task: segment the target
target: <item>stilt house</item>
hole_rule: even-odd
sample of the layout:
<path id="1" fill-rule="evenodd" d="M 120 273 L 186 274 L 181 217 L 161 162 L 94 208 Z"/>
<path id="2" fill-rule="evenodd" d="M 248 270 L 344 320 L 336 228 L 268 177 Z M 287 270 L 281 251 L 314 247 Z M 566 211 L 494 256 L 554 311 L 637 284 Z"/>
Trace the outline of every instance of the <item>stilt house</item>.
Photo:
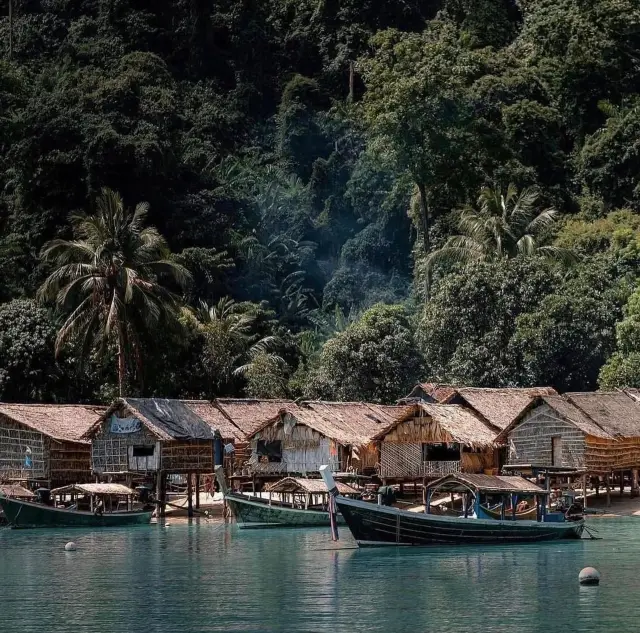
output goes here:
<path id="1" fill-rule="evenodd" d="M 422 401 L 429 402 L 437 402 L 443 404 L 457 404 L 473 411 L 490 425 L 500 430 L 504 429 L 526 409 L 533 399 L 539 396 L 546 396 L 557 395 L 556 391 L 549 387 L 515 388 L 486 388 L 464 387 L 435 383 L 419 383 L 402 402 Z"/>
<path id="2" fill-rule="evenodd" d="M 212 473 L 214 466 L 214 440 L 217 440 L 217 449 L 221 460 L 221 443 L 220 434 L 183 402 L 178 400 L 125 398 L 117 400 L 89 430 L 84 437 L 91 441 L 91 456 L 93 472 L 99 475 L 151 474 L 160 472 L 172 474 L 187 473 Z"/>
<path id="3" fill-rule="evenodd" d="M 640 469 L 640 405 L 625 392 L 591 392 L 587 393 L 570 393 L 563 396 L 546 396 L 537 398 L 498 436 L 497 441 L 507 447 L 509 464 L 534 464 L 540 466 L 563 466 L 580 469 L 592 474 L 606 474 L 616 471 Z"/>
<path id="4" fill-rule="evenodd" d="M 78 405 L 8 404 L 1 403 L 0 408 L 0 481 L 8 482 L 15 481 L 31 482 L 48 487 L 63 485 L 70 483 L 85 483 L 91 480 L 90 443 L 82 436 L 100 417 L 105 407 Z"/>
<path id="5" fill-rule="evenodd" d="M 250 435 L 251 456 L 247 465 L 248 470 L 255 474 L 300 474 L 317 473 L 321 465 L 328 464 L 334 472 L 351 470 L 359 473 L 376 471 L 377 453 L 372 438 L 381 428 L 390 423 L 403 408 L 361 403 L 304 402 L 297 406 L 291 406 L 281 409 L 272 419 L 268 420 Z"/>
<path id="6" fill-rule="evenodd" d="M 379 431 L 373 438 L 380 446 L 380 476 L 383 480 L 414 481 L 440 477 L 455 472 L 480 473 L 496 467 L 497 456 L 494 450 L 494 442 L 499 430 L 488 423 L 471 411 L 461 406 L 436 404 L 424 402 L 415 402 L 401 413 L 388 425 Z"/>

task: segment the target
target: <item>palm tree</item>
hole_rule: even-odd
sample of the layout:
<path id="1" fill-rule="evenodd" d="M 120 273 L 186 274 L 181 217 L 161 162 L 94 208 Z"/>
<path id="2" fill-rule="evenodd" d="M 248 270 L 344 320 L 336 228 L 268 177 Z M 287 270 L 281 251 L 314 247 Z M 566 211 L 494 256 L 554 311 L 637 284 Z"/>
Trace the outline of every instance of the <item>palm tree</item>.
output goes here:
<path id="1" fill-rule="evenodd" d="M 174 282 L 183 288 L 189 280 L 189 271 L 170 259 L 170 251 L 164 238 L 152 227 L 144 227 L 149 207 L 148 203 L 139 203 L 133 211 L 126 209 L 119 194 L 105 187 L 98 198 L 95 215 L 79 214 L 71 217 L 75 240 L 57 239 L 45 244 L 41 256 L 44 261 L 52 262 L 55 268 L 38 291 L 39 299 L 53 301 L 66 317 L 57 335 L 56 354 L 68 341 L 80 341 L 83 357 L 94 347 L 102 353 L 111 342 L 116 345 L 119 392 L 123 395 L 127 370 L 133 357 L 141 377 L 141 336 L 151 330 L 177 306 L 179 298 L 164 284 Z"/>
<path id="2" fill-rule="evenodd" d="M 538 255 L 556 261 L 570 263 L 575 260 L 574 254 L 567 249 L 546 245 L 540 245 L 537 240 L 539 233 L 555 221 L 558 212 L 552 208 L 538 210 L 538 192 L 532 188 L 526 188 L 519 192 L 514 184 L 510 184 L 505 194 L 487 187 L 482 189 L 477 202 L 477 208 L 469 207 L 461 209 L 458 220 L 459 234 L 449 238 L 443 247 L 432 252 L 425 260 L 428 274 L 437 262 L 464 262 L 494 260 L 513 257 Z"/>
<path id="3" fill-rule="evenodd" d="M 244 307 L 228 297 L 222 297 L 214 307 L 202 302 L 194 314 L 196 328 L 204 335 L 206 343 L 205 364 L 219 389 L 234 376 L 247 377 L 255 367 L 257 361 L 260 364 L 266 362 L 273 366 L 284 368 L 286 362 L 273 351 L 282 343 L 277 336 L 258 337 L 255 333 L 256 317 L 246 311 Z"/>

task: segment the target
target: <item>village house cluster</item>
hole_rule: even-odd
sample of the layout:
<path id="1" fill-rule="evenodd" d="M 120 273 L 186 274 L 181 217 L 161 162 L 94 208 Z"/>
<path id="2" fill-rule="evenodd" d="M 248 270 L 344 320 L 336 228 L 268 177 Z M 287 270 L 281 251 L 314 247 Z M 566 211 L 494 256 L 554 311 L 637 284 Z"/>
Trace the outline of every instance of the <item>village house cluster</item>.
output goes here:
<path id="1" fill-rule="evenodd" d="M 107 407 L 86 405 L 0 404 L 0 489 L 30 489 L 100 481 L 135 485 L 145 482 L 160 500 L 166 493 L 168 477 L 183 476 L 190 486 L 200 487 L 203 477 L 213 485 L 213 466 L 221 463 L 232 486 L 258 488 L 286 476 L 317 477 L 320 466 L 327 463 L 333 472 L 377 477 L 383 484 L 412 485 L 414 489 L 449 473 L 499 473 L 504 466 L 563 468 L 585 487 L 588 480 L 609 492 L 611 486 L 631 481 L 631 495 L 638 494 L 638 471 L 640 467 L 640 394 L 636 390 L 559 394 L 551 388 L 477 388 L 421 383 L 393 407 L 369 403 L 241 399 L 218 399 L 211 401 L 121 398 Z"/>

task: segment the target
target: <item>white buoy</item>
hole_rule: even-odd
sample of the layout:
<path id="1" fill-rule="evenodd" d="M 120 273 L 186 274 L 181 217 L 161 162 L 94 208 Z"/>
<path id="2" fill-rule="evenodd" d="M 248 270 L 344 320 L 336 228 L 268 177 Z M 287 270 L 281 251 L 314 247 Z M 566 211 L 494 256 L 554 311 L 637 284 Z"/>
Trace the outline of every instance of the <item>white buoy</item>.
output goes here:
<path id="1" fill-rule="evenodd" d="M 68 542 L 65 546 L 65 551 L 69 552 L 76 551 L 77 549 L 77 545 L 73 542 Z"/>
<path id="2" fill-rule="evenodd" d="M 600 581 L 600 573 L 595 568 L 591 567 L 587 567 L 582 569 L 579 575 L 579 583 L 582 585 L 598 585 Z"/>

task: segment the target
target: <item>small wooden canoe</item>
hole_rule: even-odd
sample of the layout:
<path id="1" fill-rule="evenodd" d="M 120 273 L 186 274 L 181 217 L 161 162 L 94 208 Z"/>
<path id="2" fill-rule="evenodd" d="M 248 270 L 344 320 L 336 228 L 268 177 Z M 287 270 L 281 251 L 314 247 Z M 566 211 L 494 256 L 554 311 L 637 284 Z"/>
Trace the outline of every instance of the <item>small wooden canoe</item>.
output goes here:
<path id="1" fill-rule="evenodd" d="M 516 512 L 516 520 L 524 520 L 535 521 L 537 517 L 537 509 L 534 507 L 520 512 Z M 501 513 L 499 509 L 489 509 L 484 506 L 481 506 L 481 511 L 488 516 L 487 517 L 499 520 L 501 519 Z M 505 520 L 512 520 L 512 514 L 508 510 L 505 516 Z"/>

